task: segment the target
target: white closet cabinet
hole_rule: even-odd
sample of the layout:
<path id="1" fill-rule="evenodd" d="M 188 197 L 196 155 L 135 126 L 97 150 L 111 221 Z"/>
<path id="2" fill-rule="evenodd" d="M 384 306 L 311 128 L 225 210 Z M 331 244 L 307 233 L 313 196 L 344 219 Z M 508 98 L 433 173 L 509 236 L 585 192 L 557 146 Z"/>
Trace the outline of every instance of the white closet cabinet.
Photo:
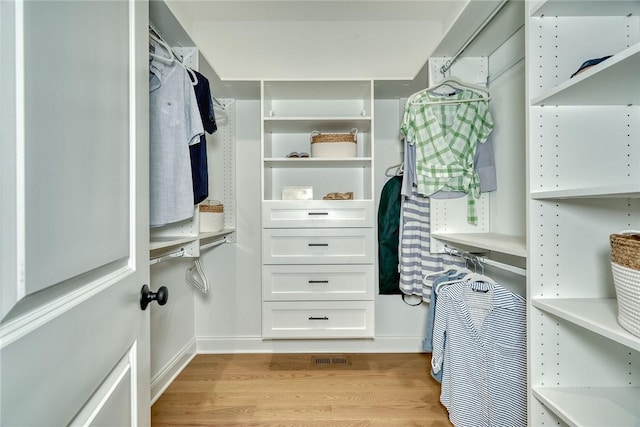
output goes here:
<path id="1" fill-rule="evenodd" d="M 547 1 L 528 3 L 527 9 L 528 162 L 529 178 L 528 264 L 529 344 L 529 425 L 614 426 L 637 425 L 640 415 L 640 339 L 621 328 L 617 321 L 617 303 L 610 265 L 609 235 L 624 229 L 640 229 L 640 147 L 638 143 L 640 126 L 640 1 Z M 570 79 L 585 60 L 614 55 L 600 64 Z"/>
<path id="2" fill-rule="evenodd" d="M 375 239 L 374 235 L 373 174 L 373 82 L 369 80 L 353 81 L 262 81 L 262 219 L 263 303 L 262 334 L 264 339 L 287 338 L 353 338 L 372 337 L 374 333 Z M 355 157 L 343 158 L 311 157 L 286 157 L 290 152 L 311 154 L 310 137 L 313 130 L 325 133 L 347 133 L 357 127 L 357 152 Z M 282 200 L 285 187 L 304 187 L 313 189 L 313 200 Z M 353 200 L 321 200 L 331 192 L 354 192 Z"/>

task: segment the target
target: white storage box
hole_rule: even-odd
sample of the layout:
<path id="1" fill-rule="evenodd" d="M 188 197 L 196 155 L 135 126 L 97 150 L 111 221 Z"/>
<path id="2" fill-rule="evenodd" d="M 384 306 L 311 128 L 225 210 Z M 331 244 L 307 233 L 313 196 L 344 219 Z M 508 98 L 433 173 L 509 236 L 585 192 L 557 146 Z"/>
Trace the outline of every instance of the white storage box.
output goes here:
<path id="1" fill-rule="evenodd" d="M 324 134 L 314 130 L 311 134 L 311 157 L 339 158 L 356 156 L 357 140 L 357 129 L 353 128 L 350 133 L 328 133 Z"/>
<path id="2" fill-rule="evenodd" d="M 308 186 L 285 186 L 282 191 L 282 200 L 313 200 L 313 188 Z"/>
<path id="3" fill-rule="evenodd" d="M 215 200 L 206 200 L 199 206 L 200 232 L 214 232 L 221 231 L 224 227 L 224 208 L 222 202 Z"/>

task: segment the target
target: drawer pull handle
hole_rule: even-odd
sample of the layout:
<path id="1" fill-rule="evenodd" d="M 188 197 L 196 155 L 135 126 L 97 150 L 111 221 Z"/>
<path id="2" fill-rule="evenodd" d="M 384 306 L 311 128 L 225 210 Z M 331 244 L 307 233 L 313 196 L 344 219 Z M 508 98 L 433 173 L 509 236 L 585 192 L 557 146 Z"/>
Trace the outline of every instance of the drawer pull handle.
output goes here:
<path id="1" fill-rule="evenodd" d="M 324 216 L 328 215 L 328 212 L 308 212 L 308 215 L 311 216 Z"/>
<path id="2" fill-rule="evenodd" d="M 311 284 L 327 284 L 330 282 L 327 280 L 309 280 L 308 283 Z"/>
<path id="3" fill-rule="evenodd" d="M 322 317 L 316 317 L 310 316 L 308 320 L 328 320 L 330 319 L 326 316 Z"/>
<path id="4" fill-rule="evenodd" d="M 311 247 L 327 247 L 330 245 L 327 243 L 309 243 L 308 246 Z"/>

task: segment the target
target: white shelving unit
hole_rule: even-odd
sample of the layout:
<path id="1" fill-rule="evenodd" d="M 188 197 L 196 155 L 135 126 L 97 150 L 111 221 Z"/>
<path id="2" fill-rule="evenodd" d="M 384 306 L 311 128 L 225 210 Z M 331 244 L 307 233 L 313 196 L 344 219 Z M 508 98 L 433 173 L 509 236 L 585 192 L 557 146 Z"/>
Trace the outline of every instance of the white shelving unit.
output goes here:
<path id="1" fill-rule="evenodd" d="M 320 201 L 324 195 L 333 192 L 353 192 L 356 200 L 373 200 L 372 165 L 373 144 L 372 139 L 373 122 L 372 115 L 372 80 L 357 81 L 263 81 L 262 109 L 263 139 L 263 200 L 281 200 L 283 188 L 287 186 L 309 186 L 313 188 L 313 198 Z M 287 158 L 291 152 L 311 154 L 311 131 L 326 133 L 347 133 L 357 128 L 358 141 L 356 158 Z"/>
<path id="2" fill-rule="evenodd" d="M 375 279 L 373 185 L 373 81 L 369 80 L 347 81 L 262 81 L 262 193 L 263 339 L 365 338 L 374 336 L 374 293 Z M 347 133 L 357 128 L 356 157 L 311 157 L 311 132 L 316 131 L 324 133 Z M 312 187 L 313 200 L 282 200 L 284 187 Z M 353 200 L 323 200 L 324 195 L 335 192 L 353 192 Z M 306 153 L 309 157 L 286 157 L 291 152 Z"/>
<path id="3" fill-rule="evenodd" d="M 562 389 L 546 388 L 540 388 L 533 391 L 534 396 L 555 412 L 563 422 L 572 427 L 582 426 L 587 427 L 597 427 L 619 425 L 637 425 L 637 405 L 640 400 L 640 387 L 609 387 L 601 389 L 594 389 L 567 387 Z M 617 424 L 612 424 L 612 414 L 616 416 Z"/>
<path id="4" fill-rule="evenodd" d="M 616 293 L 611 273 L 609 235 L 623 230 L 640 228 L 640 151 L 637 143 L 640 126 L 640 86 L 637 79 L 640 62 L 640 1 L 545 1 L 528 3 L 527 52 L 529 206 L 529 289 L 529 421 L 529 425 L 612 426 L 635 426 L 640 417 L 640 339 L 618 325 Z M 585 60 L 607 56 L 612 57 L 570 79 L 570 77 Z"/>

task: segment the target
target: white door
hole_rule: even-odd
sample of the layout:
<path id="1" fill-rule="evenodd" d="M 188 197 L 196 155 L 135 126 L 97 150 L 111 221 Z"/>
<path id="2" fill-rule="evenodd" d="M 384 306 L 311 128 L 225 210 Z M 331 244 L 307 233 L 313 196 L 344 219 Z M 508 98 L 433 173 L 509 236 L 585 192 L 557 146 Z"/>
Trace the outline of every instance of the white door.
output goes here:
<path id="1" fill-rule="evenodd" d="M 0 1 L 1 170 L 0 217 L 1 240 L 0 361 L 0 426 L 42 426 L 87 425 L 124 426 L 149 424 L 149 310 L 141 311 L 139 298 L 142 285 L 149 282 L 148 251 L 148 112 L 147 41 L 148 3 L 136 0 L 73 1 L 16 1 Z"/>

